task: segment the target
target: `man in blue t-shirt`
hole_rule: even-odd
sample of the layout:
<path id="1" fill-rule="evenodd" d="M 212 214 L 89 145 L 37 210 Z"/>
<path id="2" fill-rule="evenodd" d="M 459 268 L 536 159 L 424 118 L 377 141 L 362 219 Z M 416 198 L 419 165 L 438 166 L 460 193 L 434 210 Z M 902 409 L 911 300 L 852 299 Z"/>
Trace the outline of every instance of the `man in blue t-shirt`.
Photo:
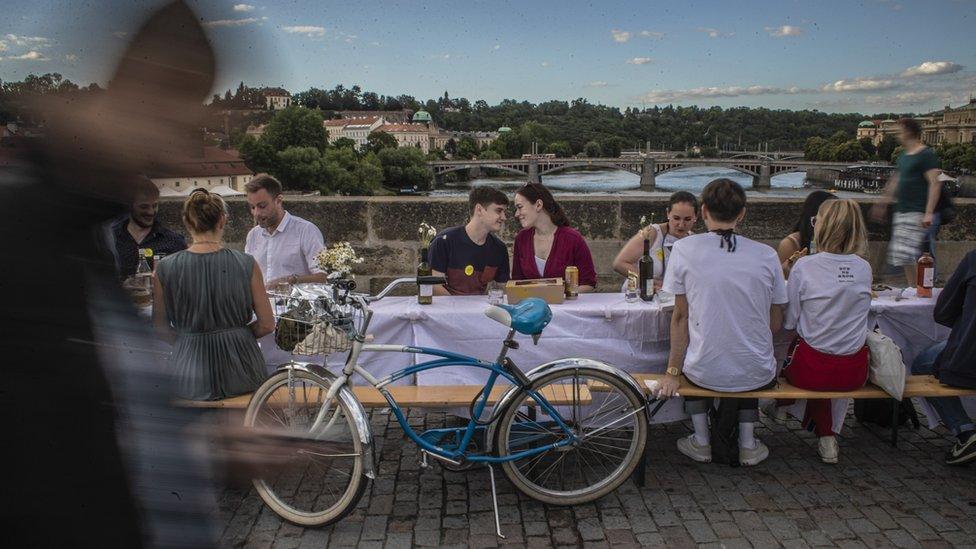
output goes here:
<path id="1" fill-rule="evenodd" d="M 486 293 L 487 285 L 493 281 L 504 283 L 509 280 L 509 262 L 507 246 L 495 235 L 504 227 L 509 201 L 505 194 L 495 188 L 483 186 L 474 188 L 469 195 L 470 218 L 467 224 L 446 229 L 436 236 L 429 248 L 429 262 L 434 276 L 446 276 L 446 284 L 434 288 L 435 295 L 478 295 Z"/>

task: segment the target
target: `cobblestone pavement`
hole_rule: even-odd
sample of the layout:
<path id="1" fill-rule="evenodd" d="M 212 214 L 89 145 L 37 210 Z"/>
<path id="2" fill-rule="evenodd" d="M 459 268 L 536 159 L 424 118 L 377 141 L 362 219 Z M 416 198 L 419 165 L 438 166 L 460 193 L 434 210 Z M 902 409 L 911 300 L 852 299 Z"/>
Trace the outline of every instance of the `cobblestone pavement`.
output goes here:
<path id="1" fill-rule="evenodd" d="M 418 466 L 418 452 L 388 411 L 372 411 L 372 422 L 377 440 L 378 474 L 354 512 L 332 528 L 304 529 L 283 522 L 266 508 L 251 487 L 226 487 L 220 494 L 220 522 L 225 525 L 222 542 L 228 546 L 263 547 L 402 547 L 419 546 L 492 547 L 499 545 L 538 547 L 601 547 L 660 546 L 767 547 L 784 546 L 901 547 L 976 546 L 976 467 L 950 468 L 941 462 L 949 443 L 944 431 L 904 430 L 897 450 L 849 417 L 841 443 L 841 463 L 831 466 L 818 461 L 815 437 L 793 421 L 784 426 L 767 421 L 756 433 L 771 449 L 770 459 L 756 467 L 740 468 L 692 463 L 677 452 L 674 441 L 690 431 L 683 423 L 652 426 L 649 441 L 653 455 L 643 490 L 630 481 L 598 502 L 571 508 L 547 506 L 518 494 L 499 471 L 499 499 L 504 540 L 495 538 L 488 470 L 481 468 L 465 473 L 448 472 L 435 465 L 425 471 Z M 445 414 L 411 411 L 410 422 L 417 429 L 445 426 Z"/>

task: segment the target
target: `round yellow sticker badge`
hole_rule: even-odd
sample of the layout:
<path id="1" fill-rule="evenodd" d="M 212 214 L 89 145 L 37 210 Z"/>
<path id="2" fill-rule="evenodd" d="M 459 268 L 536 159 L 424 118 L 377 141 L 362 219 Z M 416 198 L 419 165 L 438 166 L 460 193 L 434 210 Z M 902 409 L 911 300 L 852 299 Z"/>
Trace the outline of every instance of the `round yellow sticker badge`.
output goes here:
<path id="1" fill-rule="evenodd" d="M 464 270 L 464 273 L 468 276 L 472 276 L 474 272 L 474 267 L 471 265 L 467 265 Z"/>

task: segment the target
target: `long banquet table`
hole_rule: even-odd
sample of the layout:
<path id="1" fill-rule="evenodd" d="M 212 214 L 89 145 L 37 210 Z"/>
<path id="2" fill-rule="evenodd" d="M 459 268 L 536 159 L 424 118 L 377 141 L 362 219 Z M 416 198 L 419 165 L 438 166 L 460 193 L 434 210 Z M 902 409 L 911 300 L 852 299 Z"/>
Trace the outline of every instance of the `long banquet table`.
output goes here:
<path id="1" fill-rule="evenodd" d="M 536 346 L 528 336 L 519 336 L 520 349 L 509 351 L 509 356 L 522 370 L 527 371 L 540 364 L 564 357 L 588 357 L 611 363 L 629 372 L 661 373 L 666 367 L 669 349 L 669 326 L 671 314 L 655 302 L 627 303 L 619 293 L 582 294 L 579 299 L 552 306 L 553 318 Z M 438 348 L 487 360 L 496 358 L 508 329 L 483 315 L 488 304 L 485 296 L 436 297 L 432 305 L 420 306 L 415 297 L 389 297 L 372 305 L 374 315 L 369 331 L 378 343 Z M 887 296 L 872 301 L 871 324 L 876 325 L 902 349 L 906 366 L 925 348 L 948 337 L 948 329 L 934 323 L 932 316 L 935 300 L 911 297 L 897 301 Z M 411 380 L 402 380 L 420 385 L 471 384 L 482 382 L 488 374 L 480 369 L 456 367 L 421 372 Z M 397 353 L 365 353 L 360 361 L 373 375 L 381 376 L 403 368 L 426 357 Z M 273 338 L 262 339 L 262 349 L 270 367 L 293 358 L 275 346 Z M 675 401 L 667 405 L 657 416 L 664 421 L 682 418 L 680 409 Z M 339 367 L 345 355 L 330 355 L 328 365 Z M 778 337 L 777 354 L 784 355 L 786 338 Z"/>

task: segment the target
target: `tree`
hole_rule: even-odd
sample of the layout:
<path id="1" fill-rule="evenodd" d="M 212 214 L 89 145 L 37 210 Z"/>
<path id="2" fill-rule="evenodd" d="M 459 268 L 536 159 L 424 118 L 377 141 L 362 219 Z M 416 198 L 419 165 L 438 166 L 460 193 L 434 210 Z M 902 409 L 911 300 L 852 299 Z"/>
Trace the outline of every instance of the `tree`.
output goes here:
<path id="1" fill-rule="evenodd" d="M 398 147 L 398 143 L 395 137 L 386 132 L 380 131 L 372 131 L 367 138 L 367 150 L 378 154 L 382 149 L 392 148 L 394 149 Z"/>
<path id="2" fill-rule="evenodd" d="M 823 137 L 810 137 L 806 142 L 804 149 L 804 156 L 806 160 L 815 161 L 827 160 L 825 156 L 826 151 L 828 151 L 830 144 Z"/>
<path id="3" fill-rule="evenodd" d="M 483 160 L 497 160 L 503 158 L 496 150 L 489 149 L 482 152 L 478 155 L 478 159 Z"/>
<path id="4" fill-rule="evenodd" d="M 843 162 L 853 162 L 865 160 L 871 157 L 857 140 L 849 140 L 833 148 L 832 160 Z"/>
<path id="5" fill-rule="evenodd" d="M 892 153 L 898 145 L 897 139 L 890 135 L 885 135 L 879 144 L 876 153 L 879 159 L 886 162 L 893 162 L 894 160 Z"/>
<path id="6" fill-rule="evenodd" d="M 588 141 L 584 146 L 584 152 L 587 157 L 592 158 L 597 158 L 602 157 L 603 153 L 601 146 L 598 142 L 594 141 Z"/>
<path id="7" fill-rule="evenodd" d="M 622 150 L 626 143 L 621 137 L 615 135 L 601 140 L 600 145 L 603 155 L 607 157 L 616 158 L 620 156 Z"/>
<path id="8" fill-rule="evenodd" d="M 872 141 L 870 137 L 865 137 L 858 140 L 861 146 L 867 154 L 868 158 L 872 158 L 877 154 L 877 150 Z"/>
<path id="9" fill-rule="evenodd" d="M 445 144 L 444 149 L 444 153 L 451 155 L 452 157 L 456 155 L 457 151 L 457 143 L 452 136 Z"/>
<path id="10" fill-rule="evenodd" d="M 838 130 L 832 135 L 829 140 L 831 144 L 835 145 L 839 145 L 844 143 L 850 139 L 848 133 L 842 130 Z"/>
<path id="11" fill-rule="evenodd" d="M 555 154 L 559 158 L 564 158 L 572 156 L 572 150 L 568 142 L 564 141 L 555 141 L 557 142 L 550 143 L 546 149 L 547 153 Z"/>
<path id="12" fill-rule="evenodd" d="M 324 175 L 321 151 L 314 147 L 289 147 L 277 153 L 276 169 L 274 173 L 285 189 L 307 190 L 317 188 L 321 185 Z"/>
<path id="13" fill-rule="evenodd" d="M 472 159 L 477 157 L 479 152 L 477 142 L 472 138 L 468 136 L 464 136 L 458 141 L 455 156 L 456 158 L 465 159 Z"/>
<path id="14" fill-rule="evenodd" d="M 377 155 L 383 171 L 383 183 L 388 186 L 398 188 L 416 187 L 423 190 L 429 189 L 432 175 L 426 164 L 427 160 L 422 150 L 412 147 L 405 147 L 401 148 L 384 148 Z"/>
<path id="15" fill-rule="evenodd" d="M 519 158 L 522 154 L 524 150 L 519 136 L 513 131 L 499 134 L 499 136 L 491 143 L 491 149 L 497 152 L 501 158 Z"/>
<path id="16" fill-rule="evenodd" d="M 347 148 L 355 150 L 356 146 L 356 142 L 354 140 L 347 138 L 343 137 L 335 140 L 332 144 L 333 148 Z"/>
<path id="17" fill-rule="evenodd" d="M 323 193 L 345 195 L 372 195 L 380 187 L 382 180 L 382 170 L 374 154 L 368 153 L 361 158 L 351 149 L 347 147 L 331 148 L 322 155 L 322 175 L 319 188 Z"/>
<path id="18" fill-rule="evenodd" d="M 297 106 L 290 106 L 278 112 L 266 127 L 261 140 L 268 143 L 275 151 L 279 152 L 291 147 L 315 147 L 319 152 L 324 151 L 327 144 L 327 132 L 323 125 L 322 114 L 317 110 L 313 110 Z"/>
<path id="19" fill-rule="evenodd" d="M 276 151 L 266 142 L 262 139 L 256 139 L 252 136 L 246 134 L 242 139 L 238 147 L 241 156 L 244 160 L 247 167 L 256 173 L 272 173 L 276 171 L 275 169 L 277 160 Z"/>

